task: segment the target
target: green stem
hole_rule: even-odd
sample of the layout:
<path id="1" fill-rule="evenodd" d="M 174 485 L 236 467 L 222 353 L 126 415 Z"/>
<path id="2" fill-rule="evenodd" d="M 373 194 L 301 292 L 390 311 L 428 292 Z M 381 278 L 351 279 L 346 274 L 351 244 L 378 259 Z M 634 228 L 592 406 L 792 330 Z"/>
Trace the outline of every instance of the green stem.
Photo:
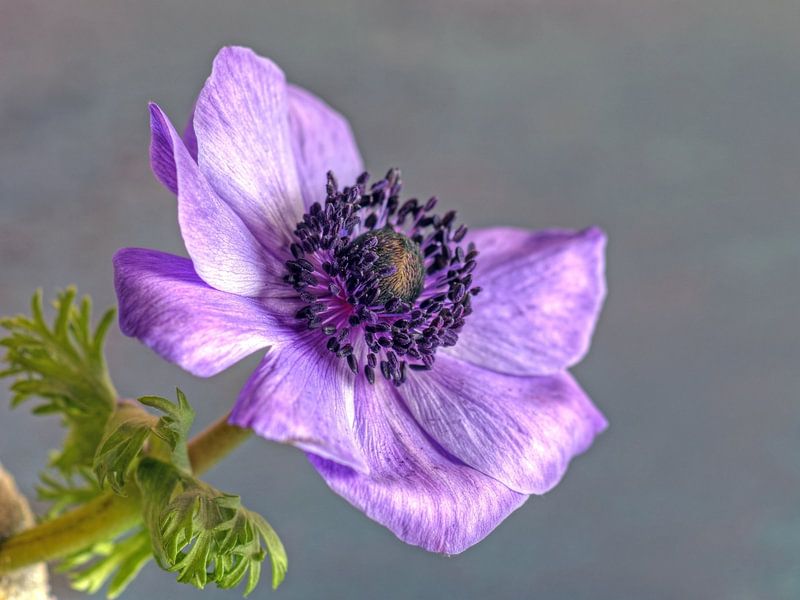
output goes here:
<path id="1" fill-rule="evenodd" d="M 228 415 L 225 415 L 197 435 L 190 441 L 188 450 L 193 472 L 199 475 L 210 469 L 248 438 L 252 431 L 228 424 Z"/>
<path id="2" fill-rule="evenodd" d="M 0 574 L 18 569 L 32 564 L 64 557 L 98 542 L 106 541 L 128 530 L 141 520 L 140 496 L 133 489 L 128 496 L 120 496 L 108 491 L 89 502 L 59 517 L 23 531 L 0 543 Z M 193 470 L 197 475 L 207 471 L 250 436 L 250 430 L 228 425 L 226 415 L 200 433 L 189 442 L 189 454 Z"/>

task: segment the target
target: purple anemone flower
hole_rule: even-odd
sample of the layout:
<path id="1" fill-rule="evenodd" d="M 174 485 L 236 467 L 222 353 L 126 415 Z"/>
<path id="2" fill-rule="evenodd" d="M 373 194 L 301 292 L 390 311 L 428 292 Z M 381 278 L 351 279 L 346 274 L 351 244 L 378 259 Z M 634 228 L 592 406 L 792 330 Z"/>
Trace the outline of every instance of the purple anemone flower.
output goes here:
<path id="1" fill-rule="evenodd" d="M 313 94 L 287 83 L 278 66 L 245 48 L 223 48 L 199 96 L 187 131 L 181 137 L 157 104 L 151 104 L 151 161 L 156 177 L 177 196 L 179 225 L 190 259 L 136 247 L 119 250 L 114 259 L 121 330 L 193 374 L 208 378 L 259 349 L 269 349 L 238 397 L 229 422 L 252 429 L 264 438 L 301 447 L 330 488 L 403 540 L 431 551 L 455 554 L 480 541 L 532 494 L 546 493 L 561 480 L 572 457 L 586 450 L 608 423 L 566 370 L 585 355 L 604 297 L 604 234 L 597 228 L 532 232 L 511 228 L 468 229 L 456 223 L 456 212 L 437 212 L 437 200 L 401 199 L 401 175 L 395 170 L 370 185 L 348 122 Z"/>

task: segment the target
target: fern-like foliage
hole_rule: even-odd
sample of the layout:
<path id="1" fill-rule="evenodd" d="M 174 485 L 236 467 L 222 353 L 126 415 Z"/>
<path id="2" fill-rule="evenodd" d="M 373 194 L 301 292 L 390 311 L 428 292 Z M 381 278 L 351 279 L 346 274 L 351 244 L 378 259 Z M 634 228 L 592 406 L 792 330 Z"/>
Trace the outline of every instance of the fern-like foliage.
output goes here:
<path id="1" fill-rule="evenodd" d="M 125 494 L 133 473 L 137 492 L 142 498 L 144 523 L 149 533 L 151 551 L 161 568 L 177 573 L 177 581 L 203 589 L 209 582 L 226 589 L 236 587 L 246 578 L 245 595 L 255 589 L 260 577 L 262 563 L 268 555 L 271 561 L 273 586 L 277 587 L 285 576 L 287 565 L 285 550 L 275 531 L 263 517 L 243 507 L 238 496 L 221 491 L 195 477 L 191 469 L 188 452 L 188 434 L 194 419 L 194 412 L 184 394 L 178 389 L 176 403 L 154 396 L 140 397 L 139 402 L 160 412 L 159 418 L 133 405 L 122 405 L 110 419 L 95 458 L 95 471 L 100 481 L 108 481 L 114 491 Z M 108 568 L 93 566 L 89 574 L 93 586 L 97 585 L 101 575 L 112 578 L 111 567 L 116 550 L 111 550 L 108 558 L 97 560 Z"/>
<path id="2" fill-rule="evenodd" d="M 78 553 L 61 562 L 57 570 L 63 573 L 67 573 L 73 588 L 91 594 L 96 593 L 107 584 L 106 597 L 110 599 L 118 598 L 145 565 L 152 557 L 150 538 L 146 529 L 139 527 L 132 533 L 119 540 L 97 544 Z"/>
<path id="3" fill-rule="evenodd" d="M 72 474 L 65 476 L 57 472 L 43 471 L 40 475 L 40 482 L 36 489 L 38 498 L 50 505 L 46 514 L 47 519 L 55 517 L 62 513 L 68 508 L 86 503 L 101 493 L 102 488 L 94 473 L 89 467 L 82 466 L 75 469 Z"/>
<path id="4" fill-rule="evenodd" d="M 285 577 L 287 561 L 283 545 L 274 530 L 264 518 L 242 506 L 239 496 L 225 493 L 159 460 L 148 458 L 142 460 L 136 473 L 144 499 L 144 518 L 150 530 L 155 558 L 163 568 L 177 573 L 177 581 L 203 589 L 209 582 L 226 589 L 236 587 L 247 577 L 244 594 L 248 595 L 254 590 L 260 578 L 262 561 L 269 555 L 272 568 L 272 584 L 275 589 Z"/>
<path id="5" fill-rule="evenodd" d="M 211 582 L 222 588 L 237 587 L 246 577 L 245 594 L 249 594 L 258 583 L 262 563 L 268 555 L 272 565 L 272 583 L 275 588 L 285 577 L 287 561 L 283 546 L 271 526 L 261 516 L 244 508 L 238 496 L 222 492 L 197 478 L 191 470 L 187 439 L 196 414 L 180 389 L 175 403 L 157 396 L 145 396 L 136 401 L 119 401 L 107 369 L 103 348 L 104 338 L 114 318 L 114 309 L 107 311 L 93 329 L 89 297 L 76 302 L 77 292 L 69 287 L 53 301 L 55 314 L 50 324 L 45 317 L 40 290 L 31 301 L 31 316 L 0 317 L 0 347 L 4 347 L 6 368 L 0 371 L 0 378 L 11 378 L 12 406 L 34 401 L 33 413 L 59 415 L 67 431 L 62 449 L 53 452 L 50 471 L 42 474 L 39 497 L 52 503 L 48 516 L 55 516 L 73 506 L 84 504 L 101 494 L 133 495 L 142 500 L 142 523 L 132 533 L 82 550 L 61 563 L 59 569 L 68 574 L 74 588 L 93 594 L 106 585 L 108 598 L 118 597 L 152 556 L 162 568 L 177 574 L 177 580 L 201 588 Z"/>
<path id="6" fill-rule="evenodd" d="M 59 414 L 68 430 L 62 449 L 54 453 L 51 464 L 65 476 L 70 476 L 84 468 L 92 466 L 95 450 L 103 433 L 105 423 L 115 406 L 116 394 L 108 372 L 103 350 L 104 339 L 115 315 L 114 308 L 106 311 L 96 327 L 92 328 L 90 298 L 86 296 L 76 303 L 77 290 L 71 287 L 59 294 L 53 304 L 56 313 L 50 325 L 46 320 L 40 290 L 34 294 L 31 304 L 31 316 L 20 315 L 12 317 L 0 318 L 0 327 L 6 331 L 0 338 L 0 344 L 6 351 L 4 358 L 7 368 L 0 372 L 0 378 L 15 378 L 10 387 L 12 394 L 11 405 L 17 406 L 33 399 L 38 400 L 33 409 L 36 414 Z"/>

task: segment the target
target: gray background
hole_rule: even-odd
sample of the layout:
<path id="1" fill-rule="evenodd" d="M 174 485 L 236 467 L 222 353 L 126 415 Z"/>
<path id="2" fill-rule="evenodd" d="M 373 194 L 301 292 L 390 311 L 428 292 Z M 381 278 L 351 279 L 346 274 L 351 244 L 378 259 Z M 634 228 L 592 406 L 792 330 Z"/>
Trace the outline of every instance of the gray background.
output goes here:
<path id="1" fill-rule="evenodd" d="M 182 123 L 220 45 L 243 43 L 276 60 L 293 80 L 321 94 L 350 118 L 369 166 L 375 173 L 399 164 L 411 194 L 437 194 L 473 225 L 518 224 L 532 227 L 601 225 L 609 232 L 609 297 L 590 355 L 575 371 L 612 425 L 551 494 L 530 501 L 483 542 L 457 558 L 443 558 L 403 544 L 330 492 L 298 451 L 252 439 L 209 478 L 271 518 L 291 555 L 289 577 L 277 594 L 262 585 L 255 598 L 363 598 L 767 599 L 800 597 L 800 417 L 798 359 L 800 90 L 800 3 L 793 0 L 426 0 L 230 1 L 49 2 L 0 0 L 0 313 L 24 311 L 36 285 L 52 291 L 74 281 L 101 306 L 114 303 L 110 257 L 119 246 L 136 245 L 182 253 L 173 200 L 149 173 L 146 101 L 156 98 L 177 123 Z M 108 344 L 112 370 L 121 393 L 168 393 L 179 384 L 199 408 L 199 425 L 227 410 L 256 358 L 210 381 L 195 380 L 115 331 Z M 56 423 L 0 404 L 0 455 L 29 493 L 59 431 Z M 150 565 L 126 597 L 161 599 L 201 597 Z M 205 598 L 237 598 L 237 593 L 208 589 Z M 56 577 L 59 598 L 78 598 Z"/>

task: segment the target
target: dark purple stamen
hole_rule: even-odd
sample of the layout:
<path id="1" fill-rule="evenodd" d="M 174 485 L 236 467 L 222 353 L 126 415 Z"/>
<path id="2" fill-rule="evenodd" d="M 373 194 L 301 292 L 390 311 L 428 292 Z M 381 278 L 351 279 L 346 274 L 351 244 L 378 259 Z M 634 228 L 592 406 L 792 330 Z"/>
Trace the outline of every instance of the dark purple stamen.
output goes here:
<path id="1" fill-rule="evenodd" d="M 466 249 L 459 245 L 468 232 L 463 225 L 453 230 L 456 214 L 453 210 L 441 216 L 429 213 L 438 205 L 435 196 L 421 204 L 417 199 L 399 200 L 402 185 L 399 170 L 392 169 L 380 180 L 367 187 L 368 174 L 362 174 L 353 186 L 340 190 L 333 174 L 329 172 L 324 206 L 314 202 L 295 230 L 296 241 L 290 245 L 284 280 L 296 290 L 303 305 L 295 314 L 309 329 L 320 330 L 327 350 L 345 360 L 349 369 L 358 374 L 360 362 L 367 381 L 374 384 L 377 369 L 385 379 L 399 386 L 406 380 L 408 370 L 423 371 L 432 368 L 438 347 L 455 345 L 466 316 L 472 312 L 471 300 L 481 289 L 471 285 L 478 252 L 471 243 Z"/>

